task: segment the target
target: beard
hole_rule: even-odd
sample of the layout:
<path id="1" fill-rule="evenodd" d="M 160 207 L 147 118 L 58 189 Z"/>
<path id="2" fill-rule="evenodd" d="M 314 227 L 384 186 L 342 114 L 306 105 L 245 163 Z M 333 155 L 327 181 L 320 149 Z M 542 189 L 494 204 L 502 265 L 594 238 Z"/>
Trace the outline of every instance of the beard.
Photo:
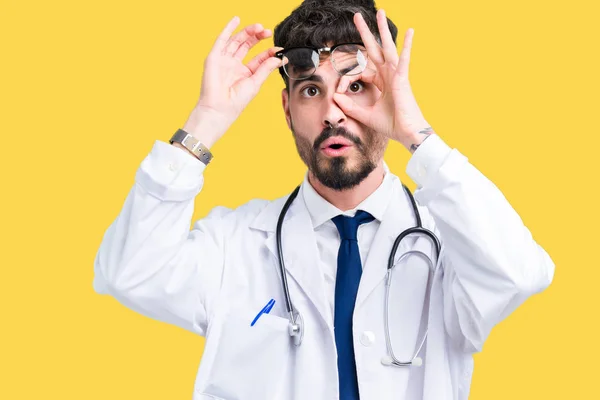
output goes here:
<path id="1" fill-rule="evenodd" d="M 388 139 L 374 131 L 369 129 L 365 131 L 364 141 L 342 127 L 330 128 L 325 128 L 312 144 L 302 135 L 298 135 L 292 126 L 292 131 L 299 155 L 304 163 L 315 177 L 325 186 L 334 190 L 341 191 L 352 188 L 359 184 L 375 169 L 387 146 Z M 333 136 L 341 136 L 351 141 L 355 145 L 348 156 L 342 156 L 328 157 L 320 151 L 321 143 Z"/>

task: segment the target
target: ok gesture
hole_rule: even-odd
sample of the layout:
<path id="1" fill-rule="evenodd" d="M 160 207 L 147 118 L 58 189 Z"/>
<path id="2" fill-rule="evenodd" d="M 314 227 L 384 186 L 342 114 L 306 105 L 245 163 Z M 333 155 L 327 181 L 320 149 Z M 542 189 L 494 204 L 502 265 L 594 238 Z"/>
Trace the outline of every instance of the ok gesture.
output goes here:
<path id="1" fill-rule="evenodd" d="M 345 75 L 340 80 L 334 99 L 346 114 L 390 139 L 400 142 L 411 151 L 415 150 L 422 141 L 433 131 L 425 119 L 414 97 L 408 78 L 411 47 L 414 33 L 414 29 L 408 29 L 405 35 L 402 52 L 398 55 L 383 9 L 377 11 L 377 22 L 382 43 L 380 47 L 360 13 L 354 14 L 354 22 L 360 34 L 369 58 L 375 66 L 375 70 L 371 68 L 365 69 L 361 74 L 349 76 Z M 349 85 L 356 80 L 374 84 L 381 93 L 375 104 L 368 106 L 364 106 L 357 104 L 349 97 L 345 93 Z"/>

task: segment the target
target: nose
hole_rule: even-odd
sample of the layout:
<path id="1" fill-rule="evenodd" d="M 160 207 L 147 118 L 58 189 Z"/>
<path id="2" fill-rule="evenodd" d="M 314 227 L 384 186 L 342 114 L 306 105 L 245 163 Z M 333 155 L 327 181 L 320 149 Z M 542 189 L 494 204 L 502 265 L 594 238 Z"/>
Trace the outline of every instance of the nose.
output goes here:
<path id="1" fill-rule="evenodd" d="M 323 123 L 325 127 L 336 127 L 346 122 L 346 116 L 342 110 L 339 107 L 335 102 L 332 97 L 328 102 L 323 119 Z"/>

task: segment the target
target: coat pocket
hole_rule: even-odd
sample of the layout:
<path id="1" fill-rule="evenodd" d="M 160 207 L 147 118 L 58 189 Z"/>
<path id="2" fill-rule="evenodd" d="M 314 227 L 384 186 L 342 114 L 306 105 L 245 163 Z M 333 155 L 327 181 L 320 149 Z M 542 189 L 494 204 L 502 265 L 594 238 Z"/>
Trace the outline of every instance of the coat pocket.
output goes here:
<path id="1" fill-rule="evenodd" d="M 249 326 L 256 312 L 245 309 L 231 312 L 223 319 L 215 324 L 205 346 L 212 346 L 210 350 L 213 354 L 209 365 L 203 365 L 205 376 L 205 383 L 197 388 L 197 393 L 208 397 L 213 396 L 227 400 L 239 400 L 258 399 L 265 400 L 276 399 L 286 376 L 292 344 L 288 331 L 288 319 L 264 313 L 253 326 Z"/>

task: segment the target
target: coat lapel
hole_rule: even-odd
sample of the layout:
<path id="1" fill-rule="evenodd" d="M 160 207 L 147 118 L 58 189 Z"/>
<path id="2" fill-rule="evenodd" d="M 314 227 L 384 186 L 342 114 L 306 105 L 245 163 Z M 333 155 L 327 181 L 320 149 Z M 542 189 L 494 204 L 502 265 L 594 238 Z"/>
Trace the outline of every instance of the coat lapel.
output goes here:
<path id="1" fill-rule="evenodd" d="M 319 265 L 318 252 L 314 231 L 309 214 L 300 192 L 291 204 L 282 224 L 282 249 L 285 266 L 288 276 L 288 285 L 291 276 L 325 323 L 332 329 L 333 325 L 333 317 L 330 312 L 331 308 L 327 301 L 323 273 Z M 279 215 L 289 195 L 270 202 L 249 226 L 267 233 L 264 244 L 269 251 L 277 271 L 279 273 L 279 260 L 276 237 L 276 229 Z M 294 291 L 290 289 L 292 303 L 294 303 Z"/>
<path id="2" fill-rule="evenodd" d="M 397 236 L 404 230 L 415 225 L 416 223 L 411 205 L 398 178 L 393 176 L 393 191 L 385 212 L 381 223 L 376 233 L 368 253 L 363 270 L 355 307 L 358 308 L 372 292 L 381 281 L 385 278 L 389 256 L 394 242 Z M 401 255 L 410 249 L 411 245 L 416 239 L 409 237 L 402 241 L 396 252 L 395 260 L 401 257 Z"/>

